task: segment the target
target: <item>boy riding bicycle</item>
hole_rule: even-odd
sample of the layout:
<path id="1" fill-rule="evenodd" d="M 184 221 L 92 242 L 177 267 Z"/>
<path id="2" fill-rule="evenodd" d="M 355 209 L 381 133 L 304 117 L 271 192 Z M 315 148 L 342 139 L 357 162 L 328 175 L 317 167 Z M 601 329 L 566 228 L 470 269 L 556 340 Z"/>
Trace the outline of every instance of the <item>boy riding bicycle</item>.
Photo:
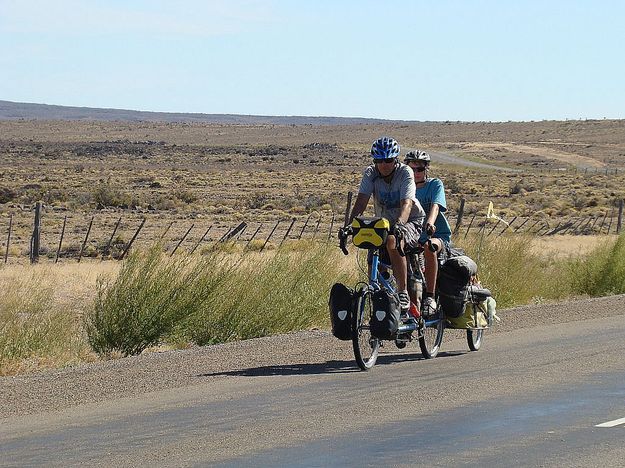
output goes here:
<path id="1" fill-rule="evenodd" d="M 438 255 L 442 252 L 446 252 L 450 245 L 451 237 L 451 230 L 444 213 L 447 209 L 443 183 L 439 178 L 428 178 L 428 172 L 431 159 L 429 154 L 423 151 L 416 150 L 408 152 L 403 161 L 413 170 L 416 187 L 416 196 L 425 210 L 426 216 L 424 230 L 419 241 L 422 245 L 429 240 L 433 249 L 429 248 L 424 248 L 426 289 L 423 294 L 423 305 L 421 309 L 422 314 L 426 316 L 433 314 L 436 310 L 437 306 L 434 296 L 438 272 Z"/>
<path id="2" fill-rule="evenodd" d="M 416 247 L 421 233 L 425 212 L 416 197 L 416 188 L 413 173 L 407 166 L 399 161 L 400 147 L 395 139 L 388 137 L 381 137 L 374 142 L 371 148 L 373 163 L 364 170 L 357 197 L 349 218 L 350 223 L 355 217 L 363 214 L 372 195 L 373 196 L 375 216 L 387 218 L 391 224 L 391 234 L 387 239 L 385 249 L 390 261 L 397 284 L 398 296 L 402 313 L 406 314 L 410 306 L 410 299 L 407 289 L 407 273 L 408 269 L 406 258 L 400 254 L 396 247 L 396 237 L 401 238 L 400 245 L 403 250 L 408 251 Z"/>

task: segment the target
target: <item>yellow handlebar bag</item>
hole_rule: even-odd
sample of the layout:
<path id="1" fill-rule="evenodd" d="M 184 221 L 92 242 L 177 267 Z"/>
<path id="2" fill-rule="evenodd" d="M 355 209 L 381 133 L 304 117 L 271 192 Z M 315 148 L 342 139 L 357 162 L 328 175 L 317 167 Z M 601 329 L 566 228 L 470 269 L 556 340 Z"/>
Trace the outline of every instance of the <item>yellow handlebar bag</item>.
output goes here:
<path id="1" fill-rule="evenodd" d="M 376 249 L 384 245 L 390 231 L 390 222 L 385 218 L 380 217 L 370 218 L 357 217 L 353 219 L 351 226 L 353 231 L 353 243 L 356 247 L 364 249 Z"/>

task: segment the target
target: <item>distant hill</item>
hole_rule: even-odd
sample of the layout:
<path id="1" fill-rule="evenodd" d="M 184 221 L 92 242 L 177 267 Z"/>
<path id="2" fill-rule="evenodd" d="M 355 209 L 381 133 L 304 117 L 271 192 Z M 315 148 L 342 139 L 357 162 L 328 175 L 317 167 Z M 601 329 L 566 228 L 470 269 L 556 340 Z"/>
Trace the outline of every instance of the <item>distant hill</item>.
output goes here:
<path id="1" fill-rule="evenodd" d="M 302 125 L 306 124 L 323 125 L 347 125 L 369 123 L 388 123 L 393 121 L 381 119 L 330 117 L 284 116 L 267 116 L 223 114 L 179 113 L 140 111 L 129 110 L 65 106 L 29 103 L 22 103 L 0 100 L 0 120 L 16 120 L 20 119 L 35 120 L 85 120 L 108 121 L 142 121 L 165 122 L 194 122 L 224 124 L 249 124 Z"/>

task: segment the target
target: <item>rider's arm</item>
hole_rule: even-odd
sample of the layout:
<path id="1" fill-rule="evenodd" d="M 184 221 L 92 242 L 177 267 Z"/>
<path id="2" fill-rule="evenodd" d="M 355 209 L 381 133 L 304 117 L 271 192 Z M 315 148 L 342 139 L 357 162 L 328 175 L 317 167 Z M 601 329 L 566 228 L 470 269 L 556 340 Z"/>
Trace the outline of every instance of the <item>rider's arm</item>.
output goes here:
<path id="1" fill-rule="evenodd" d="M 412 209 L 413 203 L 414 202 L 410 199 L 402 199 L 400 202 L 400 214 L 398 218 L 398 222 L 405 223 L 403 224 L 407 223 Z"/>
<path id="2" fill-rule="evenodd" d="M 440 210 L 439 205 L 436 203 L 432 203 L 431 208 L 426 219 L 426 224 L 434 225 Z"/>
<path id="3" fill-rule="evenodd" d="M 357 197 L 350 215 L 348 224 L 352 224 L 351 223 L 354 217 L 359 216 L 363 214 L 368 204 L 371 195 L 363 193 L 358 193 Z"/>

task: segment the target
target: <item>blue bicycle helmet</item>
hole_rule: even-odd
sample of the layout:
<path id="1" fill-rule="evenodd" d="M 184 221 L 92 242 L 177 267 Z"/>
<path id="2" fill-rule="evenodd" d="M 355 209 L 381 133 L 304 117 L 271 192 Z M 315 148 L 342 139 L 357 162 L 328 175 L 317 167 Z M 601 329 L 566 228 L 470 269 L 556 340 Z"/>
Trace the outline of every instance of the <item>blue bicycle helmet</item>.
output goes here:
<path id="1" fill-rule="evenodd" d="M 376 140 L 373 144 L 371 148 L 371 154 L 374 160 L 389 159 L 397 158 L 400 153 L 400 147 L 398 143 L 395 139 L 388 137 L 381 137 Z"/>

